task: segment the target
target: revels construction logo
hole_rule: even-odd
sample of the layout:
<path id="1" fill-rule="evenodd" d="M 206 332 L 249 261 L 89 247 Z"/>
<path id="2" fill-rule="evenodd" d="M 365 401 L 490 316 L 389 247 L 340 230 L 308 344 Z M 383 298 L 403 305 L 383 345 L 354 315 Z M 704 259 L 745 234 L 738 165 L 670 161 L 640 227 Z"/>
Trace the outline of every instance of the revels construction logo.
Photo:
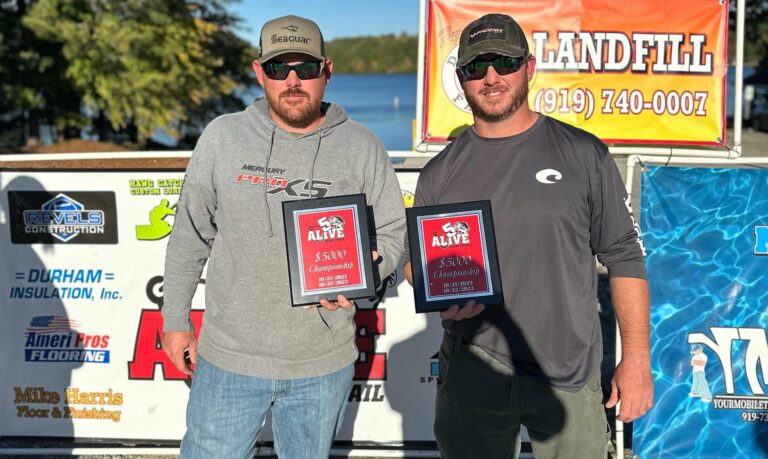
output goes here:
<path id="1" fill-rule="evenodd" d="M 114 192 L 105 192 L 9 191 L 8 195 L 10 215 L 11 241 L 15 244 L 54 243 L 91 244 L 114 244 L 118 243 L 116 205 Z"/>

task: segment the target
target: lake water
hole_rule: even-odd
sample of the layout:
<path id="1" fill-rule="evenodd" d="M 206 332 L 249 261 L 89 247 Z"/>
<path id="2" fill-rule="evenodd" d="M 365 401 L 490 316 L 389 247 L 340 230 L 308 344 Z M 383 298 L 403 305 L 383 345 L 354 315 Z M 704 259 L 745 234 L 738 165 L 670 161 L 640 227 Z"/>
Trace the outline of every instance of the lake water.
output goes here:
<path id="1" fill-rule="evenodd" d="M 343 106 L 350 118 L 365 125 L 379 137 L 388 151 L 412 150 L 412 122 L 416 118 L 416 74 L 394 75 L 342 75 L 334 74 L 326 90 L 324 100 Z M 260 89 L 253 89 L 248 96 L 260 95 Z"/>

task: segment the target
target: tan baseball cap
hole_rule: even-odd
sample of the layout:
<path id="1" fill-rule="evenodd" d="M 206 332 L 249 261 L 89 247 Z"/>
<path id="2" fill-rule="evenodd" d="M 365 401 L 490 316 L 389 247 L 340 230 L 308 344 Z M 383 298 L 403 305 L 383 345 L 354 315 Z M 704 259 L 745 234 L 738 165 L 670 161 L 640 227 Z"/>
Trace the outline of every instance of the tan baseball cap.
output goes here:
<path id="1" fill-rule="evenodd" d="M 262 28 L 260 36 L 260 44 L 261 55 L 258 60 L 262 64 L 280 55 L 288 53 L 301 53 L 309 55 L 320 60 L 325 59 L 324 40 L 321 32 L 317 24 L 310 20 L 296 16 L 288 15 L 268 21 Z"/>

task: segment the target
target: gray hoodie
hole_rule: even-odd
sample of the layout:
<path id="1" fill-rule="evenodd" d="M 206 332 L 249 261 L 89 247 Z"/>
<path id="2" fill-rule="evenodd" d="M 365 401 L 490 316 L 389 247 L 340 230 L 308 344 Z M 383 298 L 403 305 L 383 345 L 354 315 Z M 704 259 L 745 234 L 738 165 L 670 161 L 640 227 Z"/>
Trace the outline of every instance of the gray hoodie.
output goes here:
<path id="1" fill-rule="evenodd" d="M 298 137 L 280 129 L 270 118 L 266 99 L 260 98 L 244 111 L 219 117 L 209 124 L 201 136 L 190 159 L 168 246 L 165 265 L 163 318 L 165 331 L 191 331 L 192 325 L 189 316 L 191 301 L 204 267 L 208 263 L 205 285 L 206 310 L 197 351 L 208 361 L 225 370 L 256 377 L 285 379 L 313 377 L 335 371 L 356 361 L 357 355 L 353 310 L 291 307 L 286 250 L 281 201 L 363 193 L 374 213 L 375 227 L 372 245 L 383 257 L 378 266 L 380 279 L 384 279 L 394 270 L 402 255 L 405 221 L 401 191 L 388 155 L 378 139 L 364 127 L 348 118 L 341 107 L 324 103 L 325 120 L 317 131 Z"/>

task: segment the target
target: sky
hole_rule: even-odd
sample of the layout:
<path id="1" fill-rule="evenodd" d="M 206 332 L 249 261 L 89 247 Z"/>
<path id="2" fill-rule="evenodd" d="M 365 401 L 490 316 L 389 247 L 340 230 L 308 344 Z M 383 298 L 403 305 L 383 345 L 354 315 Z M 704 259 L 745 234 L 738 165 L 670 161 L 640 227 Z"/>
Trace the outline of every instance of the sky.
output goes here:
<path id="1" fill-rule="evenodd" d="M 291 14 L 311 19 L 318 24 L 326 41 L 342 37 L 366 36 L 405 32 L 414 35 L 418 32 L 419 0 L 242 0 L 229 4 L 228 8 L 243 19 L 239 32 L 240 36 L 250 41 L 252 45 L 258 46 L 260 30 L 264 23 L 273 18 Z"/>

